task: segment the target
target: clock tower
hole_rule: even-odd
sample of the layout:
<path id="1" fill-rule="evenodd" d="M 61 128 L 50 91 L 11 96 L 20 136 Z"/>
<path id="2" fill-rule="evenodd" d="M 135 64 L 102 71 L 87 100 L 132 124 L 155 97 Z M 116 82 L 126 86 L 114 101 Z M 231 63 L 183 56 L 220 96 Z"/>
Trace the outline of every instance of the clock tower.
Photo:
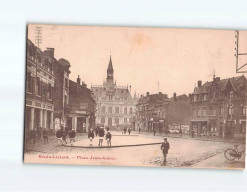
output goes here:
<path id="1" fill-rule="evenodd" d="M 110 55 L 110 59 L 107 71 L 107 82 L 110 82 L 108 81 L 113 82 L 113 74 L 114 72 L 112 64 L 111 56 Z"/>

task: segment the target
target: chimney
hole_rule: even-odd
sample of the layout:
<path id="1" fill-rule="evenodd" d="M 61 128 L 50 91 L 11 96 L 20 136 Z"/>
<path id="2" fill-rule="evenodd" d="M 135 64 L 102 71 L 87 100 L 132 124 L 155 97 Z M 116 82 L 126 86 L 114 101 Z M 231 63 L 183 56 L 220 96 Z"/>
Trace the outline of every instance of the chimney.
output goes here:
<path id="1" fill-rule="evenodd" d="M 173 99 L 176 100 L 176 92 L 174 92 L 173 95 Z"/>
<path id="2" fill-rule="evenodd" d="M 47 48 L 47 50 L 50 56 L 54 58 L 54 50 L 56 49 L 52 48 Z"/>
<path id="3" fill-rule="evenodd" d="M 79 75 L 78 74 L 77 83 L 79 86 L 81 82 L 81 79 Z"/>
<path id="4" fill-rule="evenodd" d="M 198 87 L 201 87 L 202 85 L 202 81 L 200 80 L 198 80 Z"/>
<path id="5" fill-rule="evenodd" d="M 146 96 L 149 96 L 149 92 L 146 92 Z"/>

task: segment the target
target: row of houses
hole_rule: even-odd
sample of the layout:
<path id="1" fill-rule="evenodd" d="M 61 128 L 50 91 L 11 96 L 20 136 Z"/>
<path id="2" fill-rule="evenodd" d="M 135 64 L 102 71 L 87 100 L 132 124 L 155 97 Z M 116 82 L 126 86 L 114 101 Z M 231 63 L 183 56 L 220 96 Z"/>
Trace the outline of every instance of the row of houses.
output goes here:
<path id="1" fill-rule="evenodd" d="M 136 106 L 137 110 L 135 121 L 135 126 L 144 130 L 150 131 L 169 132 L 179 129 L 180 133 L 191 133 L 193 130 L 195 134 L 202 135 L 210 135 L 215 136 L 244 138 L 246 133 L 246 110 L 247 88 L 247 79 L 243 76 L 222 79 L 214 76 L 212 81 L 202 84 L 202 81 L 198 81 L 197 85 L 192 93 L 187 96 L 187 95 L 176 96 L 176 92 L 171 99 L 165 94 L 160 93 L 156 94 L 150 94 L 147 92 L 146 96 L 141 95 Z"/>
<path id="2" fill-rule="evenodd" d="M 27 40 L 27 45 L 26 89 L 25 121 L 25 128 L 26 132 L 39 129 L 44 128 L 53 132 L 62 126 L 65 128 L 74 129 L 77 131 L 87 131 L 90 127 L 94 125 L 95 117 L 95 110 L 96 104 L 91 91 L 83 81 L 82 83 L 79 75 L 76 82 L 69 79 L 71 65 L 68 60 L 62 58 L 58 60 L 54 57 L 54 48 L 48 48 L 44 51 L 41 50 L 33 44 L 31 40 Z"/>

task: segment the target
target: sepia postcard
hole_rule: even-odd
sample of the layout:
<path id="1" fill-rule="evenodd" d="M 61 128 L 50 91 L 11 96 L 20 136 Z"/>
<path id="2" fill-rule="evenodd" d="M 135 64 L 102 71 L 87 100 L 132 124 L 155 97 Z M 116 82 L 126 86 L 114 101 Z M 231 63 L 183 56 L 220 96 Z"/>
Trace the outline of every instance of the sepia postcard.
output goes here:
<path id="1" fill-rule="evenodd" d="M 246 129 L 247 71 L 247 31 L 165 28 L 86 26 L 29 24 L 27 28 L 26 57 L 25 117 L 24 134 L 24 163 L 121 166 L 159 167 L 164 168 L 203 168 L 226 169 L 245 169 Z"/>

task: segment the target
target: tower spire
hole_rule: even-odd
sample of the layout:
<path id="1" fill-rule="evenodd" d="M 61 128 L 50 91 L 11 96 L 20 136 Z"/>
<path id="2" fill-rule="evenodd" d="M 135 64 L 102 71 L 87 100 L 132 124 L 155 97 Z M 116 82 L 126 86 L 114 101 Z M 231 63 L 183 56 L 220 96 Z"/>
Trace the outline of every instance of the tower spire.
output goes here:
<path id="1" fill-rule="evenodd" d="M 110 58 L 107 70 L 107 81 L 113 81 L 113 74 L 114 72 L 112 62 L 111 56 L 110 54 Z"/>

